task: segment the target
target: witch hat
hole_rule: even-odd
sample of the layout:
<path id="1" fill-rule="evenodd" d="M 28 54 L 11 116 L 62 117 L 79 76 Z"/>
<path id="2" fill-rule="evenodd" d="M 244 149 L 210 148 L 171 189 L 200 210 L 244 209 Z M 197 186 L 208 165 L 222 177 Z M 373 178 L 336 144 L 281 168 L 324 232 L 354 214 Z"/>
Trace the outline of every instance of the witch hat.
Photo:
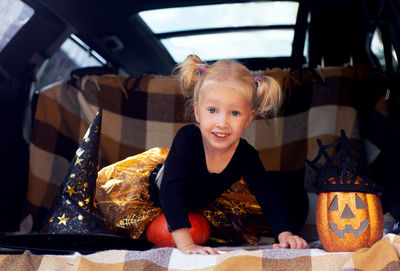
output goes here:
<path id="1" fill-rule="evenodd" d="M 306 163 L 317 173 L 317 178 L 313 185 L 314 191 L 318 194 L 322 192 L 347 191 L 369 193 L 380 195 L 383 189 L 374 183 L 369 176 L 369 170 L 362 158 L 362 148 L 352 143 L 347 137 L 344 130 L 342 128 L 340 137 L 335 141 L 329 144 L 324 145 L 319 137 L 317 140 L 319 147 L 319 151 L 316 157 L 311 161 L 306 159 Z M 328 149 L 335 149 L 335 152 L 331 157 L 328 153 Z M 326 162 L 321 163 L 323 160 Z"/>
<path id="2" fill-rule="evenodd" d="M 108 233 L 105 228 L 104 219 L 95 215 L 93 204 L 93 196 L 95 191 L 98 168 L 98 155 L 100 136 L 102 117 L 102 110 L 99 109 L 92 123 L 89 127 L 72 161 L 61 186 L 46 219 L 42 232 L 47 233 L 85 234 L 100 233 Z"/>

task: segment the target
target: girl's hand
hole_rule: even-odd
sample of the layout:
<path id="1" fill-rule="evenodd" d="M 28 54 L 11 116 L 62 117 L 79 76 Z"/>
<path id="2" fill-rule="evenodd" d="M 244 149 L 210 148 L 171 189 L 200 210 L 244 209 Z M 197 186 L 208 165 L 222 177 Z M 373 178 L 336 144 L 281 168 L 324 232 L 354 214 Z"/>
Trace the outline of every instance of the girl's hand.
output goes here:
<path id="1" fill-rule="evenodd" d="M 300 249 L 304 249 L 309 248 L 309 247 L 306 241 L 302 238 L 296 235 L 294 235 L 290 232 L 283 232 L 278 235 L 279 244 L 275 244 L 274 243 L 273 248 L 281 248 Z"/>
<path id="2" fill-rule="evenodd" d="M 215 249 L 215 248 L 203 246 L 202 246 L 194 244 L 181 248 L 180 249 L 183 253 L 188 254 L 199 254 L 208 255 L 208 254 L 215 255 L 220 253 Z"/>
<path id="3" fill-rule="evenodd" d="M 183 253 L 188 254 L 205 254 L 203 255 L 210 254 L 219 254 L 217 250 L 213 248 L 201 246 L 194 243 L 189 230 L 188 228 L 183 228 L 172 231 L 171 233 L 173 237 L 175 243 L 178 249 L 182 251 Z"/>

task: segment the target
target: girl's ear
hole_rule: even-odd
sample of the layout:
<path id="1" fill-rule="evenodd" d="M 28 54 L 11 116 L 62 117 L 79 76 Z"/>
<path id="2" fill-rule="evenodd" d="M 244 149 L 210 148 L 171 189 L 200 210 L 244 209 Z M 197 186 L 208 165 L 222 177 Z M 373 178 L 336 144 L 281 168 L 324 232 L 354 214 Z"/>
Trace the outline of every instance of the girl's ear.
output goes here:
<path id="1" fill-rule="evenodd" d="M 193 105 L 195 117 L 197 123 L 201 123 L 199 121 L 199 112 L 198 105 L 197 101 L 193 101 Z"/>
<path id="2" fill-rule="evenodd" d="M 250 111 L 248 120 L 247 121 L 245 125 L 245 128 L 247 128 L 251 123 L 255 116 L 255 111 L 254 109 Z"/>

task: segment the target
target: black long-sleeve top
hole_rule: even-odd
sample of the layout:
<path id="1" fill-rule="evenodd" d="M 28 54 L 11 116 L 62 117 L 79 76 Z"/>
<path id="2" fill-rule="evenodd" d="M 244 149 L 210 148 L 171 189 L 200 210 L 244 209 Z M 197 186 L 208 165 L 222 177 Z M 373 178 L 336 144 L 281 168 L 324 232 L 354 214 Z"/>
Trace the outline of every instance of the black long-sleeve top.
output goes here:
<path id="1" fill-rule="evenodd" d="M 207 168 L 204 149 L 200 129 L 194 125 L 188 125 L 181 128 L 176 135 L 167 158 L 164 165 L 164 171 L 159 193 L 161 206 L 166 218 L 168 225 L 170 231 L 191 226 L 188 217 L 188 211 L 194 211 L 199 209 L 205 207 L 212 202 L 235 182 L 243 176 L 244 180 L 248 183 L 250 191 L 254 194 L 276 236 L 283 231 L 293 231 L 288 218 L 281 207 L 283 199 L 280 196 L 279 191 L 273 190 L 267 178 L 265 170 L 256 150 L 244 139 L 240 139 L 240 142 L 231 160 L 224 170 L 220 173 L 209 173 Z"/>

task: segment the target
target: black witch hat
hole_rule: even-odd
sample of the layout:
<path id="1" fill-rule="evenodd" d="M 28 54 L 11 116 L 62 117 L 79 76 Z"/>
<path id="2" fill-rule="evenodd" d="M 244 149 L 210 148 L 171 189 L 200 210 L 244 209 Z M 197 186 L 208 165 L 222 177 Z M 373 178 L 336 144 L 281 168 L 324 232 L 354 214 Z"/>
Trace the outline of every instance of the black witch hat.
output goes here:
<path id="1" fill-rule="evenodd" d="M 98 168 L 98 154 L 102 117 L 102 111 L 100 108 L 94 120 L 88 129 L 72 161 L 65 177 L 51 208 L 50 209 L 42 231 L 46 233 L 90 234 L 95 233 L 108 233 L 105 228 L 104 219 L 95 215 L 93 204 L 93 197 L 96 183 Z"/>
<path id="2" fill-rule="evenodd" d="M 316 157 L 311 161 L 306 159 L 306 163 L 317 172 L 316 181 L 314 184 L 314 189 L 316 193 L 338 191 L 347 191 L 379 194 L 382 192 L 382 188 L 374 183 L 372 181 L 369 177 L 369 172 L 362 158 L 362 150 L 347 138 L 344 130 L 341 130 L 341 134 L 338 140 L 332 143 L 323 146 L 321 139 L 316 139 L 319 146 L 319 151 Z M 327 149 L 336 148 L 336 152 L 331 156 L 329 156 Z M 323 156 L 325 159 L 325 163 L 319 162 Z"/>

